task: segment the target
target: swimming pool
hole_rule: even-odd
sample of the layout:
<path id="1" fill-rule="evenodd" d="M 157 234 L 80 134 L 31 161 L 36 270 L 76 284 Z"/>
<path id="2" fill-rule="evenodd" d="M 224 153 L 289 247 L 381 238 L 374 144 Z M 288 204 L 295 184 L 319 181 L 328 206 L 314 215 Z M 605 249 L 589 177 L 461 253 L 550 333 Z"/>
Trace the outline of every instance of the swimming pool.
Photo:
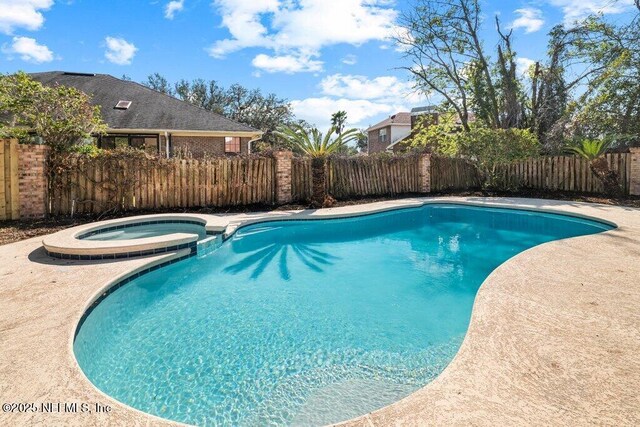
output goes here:
<path id="1" fill-rule="evenodd" d="M 543 242 L 604 231 L 613 228 L 597 222 L 565 216 L 522 211 L 442 205 L 429 206 L 340 220 L 271 222 L 242 227 L 217 250 L 204 257 L 193 257 L 142 276 L 113 292 L 92 310 L 78 331 L 74 348 L 80 367 L 97 387 L 120 401 L 147 412 L 186 423 L 247 425 L 278 424 L 314 425 L 344 420 L 370 411 L 404 397 L 434 379 L 456 354 L 468 326 L 473 301 L 480 284 L 495 267 L 519 252 Z"/>

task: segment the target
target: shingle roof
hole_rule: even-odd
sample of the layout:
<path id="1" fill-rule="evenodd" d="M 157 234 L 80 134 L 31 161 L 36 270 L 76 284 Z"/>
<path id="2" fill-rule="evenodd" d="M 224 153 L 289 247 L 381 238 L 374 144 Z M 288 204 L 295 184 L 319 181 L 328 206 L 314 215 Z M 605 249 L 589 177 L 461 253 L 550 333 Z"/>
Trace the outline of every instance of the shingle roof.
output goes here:
<path id="1" fill-rule="evenodd" d="M 251 127 L 156 91 L 134 82 L 122 80 L 106 74 L 94 74 L 68 73 L 58 71 L 29 74 L 32 78 L 46 85 L 58 84 L 76 88 L 90 95 L 92 104 L 100 106 L 103 119 L 110 129 L 143 129 L 166 130 L 248 132 L 258 133 L 261 132 Z M 119 101 L 132 101 L 129 109 L 118 109 L 114 108 Z"/>
<path id="2" fill-rule="evenodd" d="M 405 112 L 400 112 L 368 128 L 367 132 L 371 131 L 388 126 L 393 124 L 406 125 L 411 125 L 411 113 Z"/>

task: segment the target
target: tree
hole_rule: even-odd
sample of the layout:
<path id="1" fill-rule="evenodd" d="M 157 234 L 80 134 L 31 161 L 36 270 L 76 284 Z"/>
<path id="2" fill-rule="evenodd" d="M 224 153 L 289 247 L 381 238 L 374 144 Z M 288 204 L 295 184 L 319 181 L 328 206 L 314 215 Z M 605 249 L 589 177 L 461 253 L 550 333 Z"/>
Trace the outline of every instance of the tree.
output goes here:
<path id="1" fill-rule="evenodd" d="M 344 128 L 347 119 L 347 115 L 346 111 L 340 110 L 342 111 L 338 111 L 331 116 L 331 125 L 336 128 L 336 133 L 341 134 Z"/>
<path id="2" fill-rule="evenodd" d="M 455 138 L 457 133 L 462 131 L 461 126 L 456 125 L 455 114 L 449 113 L 439 115 L 437 124 L 433 124 L 433 119 L 427 115 L 418 118 L 416 124 L 415 128 L 407 139 L 407 143 L 409 143 L 411 147 L 421 149 L 428 149 L 439 154 L 452 157 L 458 155 L 458 149 Z"/>
<path id="3" fill-rule="evenodd" d="M 640 12 L 629 24 L 617 27 L 604 21 L 601 17 L 592 17 L 583 24 L 584 30 L 579 34 L 574 43 L 574 55 L 589 65 L 590 75 L 586 92 L 576 101 L 571 124 L 575 135 L 580 138 L 597 139 L 604 137 L 610 140 L 613 146 L 623 147 L 640 144 L 640 43 Z"/>
<path id="4" fill-rule="evenodd" d="M 473 162 L 478 170 L 481 184 L 486 187 L 501 187 L 503 183 L 497 173 L 499 166 L 533 157 L 538 154 L 538 141 L 536 135 L 529 130 L 512 128 L 508 129 L 494 129 L 478 124 L 471 124 L 469 131 L 464 131 L 457 126 L 451 118 L 445 116 L 438 125 L 421 126 L 418 131 L 411 139 L 411 146 L 418 148 L 428 148 L 433 152 L 450 157 L 463 157 Z"/>
<path id="5" fill-rule="evenodd" d="M 531 73 L 531 99 L 530 103 L 531 127 L 538 137 L 544 148 L 549 152 L 558 152 L 564 141 L 564 126 L 558 125 L 566 115 L 570 88 L 568 87 L 565 77 L 565 61 L 567 48 L 570 42 L 570 34 L 561 26 L 556 26 L 550 33 L 548 60 L 546 65 L 536 62 Z"/>
<path id="6" fill-rule="evenodd" d="M 470 132 L 460 132 L 453 134 L 450 149 L 455 149 L 456 154 L 469 159 L 474 162 L 480 174 L 481 181 L 485 187 L 500 187 L 504 184 L 497 174 L 499 166 L 534 157 L 538 154 L 538 141 L 535 135 L 528 130 L 523 130 L 514 128 L 506 129 L 493 129 L 477 125 L 473 125 Z"/>
<path id="7" fill-rule="evenodd" d="M 331 127 L 325 135 L 316 128 L 308 130 L 299 125 L 282 126 L 275 132 L 276 136 L 285 140 L 290 144 L 296 147 L 305 154 L 311 157 L 312 167 L 312 196 L 311 203 L 312 207 L 317 208 L 330 205 L 329 198 L 325 190 L 326 166 L 326 160 L 327 156 L 338 151 L 347 145 L 347 143 L 355 139 L 357 134 L 357 129 L 350 129 L 338 135 L 334 138 L 331 137 L 336 131 L 336 127 Z"/>
<path id="8" fill-rule="evenodd" d="M 482 17 L 479 0 L 456 0 L 448 1 L 419 0 L 412 11 L 404 15 L 401 22 L 406 31 L 395 39 L 412 63 L 405 67 L 412 75 L 418 88 L 428 94 L 439 94 L 443 99 L 443 109 L 456 113 L 464 131 L 469 131 L 470 112 L 474 111 L 477 118 L 486 126 L 492 128 L 527 127 L 523 93 L 516 74 L 516 55 L 511 46 L 511 32 L 505 33 L 501 30 L 499 21 L 496 16 L 497 31 L 501 41 L 497 48 L 497 62 L 491 62 L 484 48 L 480 34 Z"/>
<path id="9" fill-rule="evenodd" d="M 232 119 L 249 125 L 264 132 L 262 140 L 272 146 L 276 145 L 276 139 L 273 134 L 279 126 L 286 125 L 294 123 L 294 118 L 291 106 L 285 99 L 279 98 L 273 93 L 264 96 L 259 89 L 250 90 L 240 85 L 236 84 L 229 87 L 226 92 L 224 115 Z"/>
<path id="10" fill-rule="evenodd" d="M 368 145 L 368 136 L 365 130 L 364 129 L 360 129 L 356 136 L 355 143 L 357 149 L 360 153 L 367 151 Z"/>
<path id="11" fill-rule="evenodd" d="M 174 85 L 176 97 L 182 100 L 210 111 L 220 114 L 224 114 L 224 110 L 226 103 L 226 96 L 224 88 L 218 85 L 216 81 L 212 80 L 208 82 L 202 79 L 195 79 L 190 82 L 184 79 L 182 79 Z"/>
<path id="12" fill-rule="evenodd" d="M 89 96 L 77 89 L 60 85 L 52 86 L 45 86 L 35 81 L 22 72 L 11 75 L 5 75 L 0 78 L 0 98 L 3 111 L 0 111 L 0 117 L 7 117 L 2 128 L 6 136 L 24 137 L 31 132 L 39 135 L 50 148 L 47 163 L 48 185 L 49 190 L 55 186 L 65 160 L 71 152 L 86 139 L 106 131 L 106 125 L 101 119 L 99 107 L 91 105 Z"/>
<path id="13" fill-rule="evenodd" d="M 192 104 L 234 120 L 244 123 L 263 132 L 263 145 L 274 148 L 278 142 L 272 134 L 279 126 L 293 124 L 295 120 L 290 103 L 272 93 L 265 95 L 258 89 L 249 89 L 237 83 L 225 89 L 214 80 L 195 79 L 191 81 L 183 79 L 171 86 L 165 77 L 157 73 L 150 75 L 144 85 L 158 91 L 165 93 Z"/>
<path id="14" fill-rule="evenodd" d="M 172 88 L 165 77 L 156 72 L 148 76 L 146 81 L 142 83 L 145 86 L 156 91 L 172 96 L 175 94 Z"/>
<path id="15" fill-rule="evenodd" d="M 22 136 L 32 132 L 43 138 L 46 144 L 50 146 L 54 153 L 66 152 L 72 150 L 75 145 L 94 134 L 103 132 L 106 128 L 100 116 L 100 109 L 96 106 L 92 106 L 88 95 L 74 88 L 59 85 L 53 86 L 45 86 L 30 78 L 24 71 L 11 75 L 5 75 L 0 78 L 0 99 L 2 100 L 5 131 L 17 136 Z"/>
<path id="16" fill-rule="evenodd" d="M 579 144 L 569 148 L 570 151 L 584 158 L 589 161 L 589 165 L 592 172 L 602 182 L 605 192 L 610 196 L 614 197 L 622 195 L 618 174 L 609 167 L 608 162 L 605 156 L 606 151 L 610 143 L 604 140 L 594 140 L 584 139 Z"/>

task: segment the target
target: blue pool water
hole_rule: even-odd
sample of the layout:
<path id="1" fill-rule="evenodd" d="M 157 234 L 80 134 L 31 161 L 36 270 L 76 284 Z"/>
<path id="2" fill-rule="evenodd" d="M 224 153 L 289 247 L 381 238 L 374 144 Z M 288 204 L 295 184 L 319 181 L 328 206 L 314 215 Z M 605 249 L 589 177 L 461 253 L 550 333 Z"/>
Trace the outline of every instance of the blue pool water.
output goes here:
<path id="1" fill-rule="evenodd" d="M 600 232 L 612 228 L 600 223 L 564 216 L 517 211 L 444 205 L 429 206 L 341 220 L 273 222 L 244 227 L 210 255 L 194 257 L 146 274 L 113 292 L 90 313 L 78 332 L 74 348 L 78 363 L 91 381 L 104 392 L 133 407 L 166 418 L 198 425 L 317 425 L 349 419 L 394 402 L 428 383 L 446 367 L 458 350 L 467 329 L 476 291 L 490 272 L 507 259 L 528 248 L 551 240 Z"/>
<path id="2" fill-rule="evenodd" d="M 101 241 L 108 240 L 115 240 L 136 239 L 160 236 L 175 233 L 182 233 L 197 234 L 200 241 L 206 237 L 206 231 L 204 226 L 200 224 L 169 222 L 164 223 L 147 224 L 147 223 L 130 225 L 125 228 L 111 229 L 105 231 L 97 229 L 97 233 L 79 237 L 83 240 L 97 240 Z"/>

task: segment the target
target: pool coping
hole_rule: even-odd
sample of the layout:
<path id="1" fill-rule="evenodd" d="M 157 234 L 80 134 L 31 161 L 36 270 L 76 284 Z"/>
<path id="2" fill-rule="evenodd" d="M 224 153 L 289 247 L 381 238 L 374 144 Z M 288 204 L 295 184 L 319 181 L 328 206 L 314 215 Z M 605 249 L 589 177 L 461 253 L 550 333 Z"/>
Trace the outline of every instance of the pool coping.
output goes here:
<path id="1" fill-rule="evenodd" d="M 225 215 L 197 215 L 207 220 L 207 229 L 225 232 L 227 238 L 240 228 L 252 223 L 277 220 L 325 219 L 377 213 L 405 207 L 417 207 L 427 203 L 445 203 L 530 210 L 572 215 L 617 224 L 615 235 L 629 237 L 632 245 L 637 245 L 640 240 L 640 210 L 591 204 L 529 199 L 445 198 L 415 198 L 320 210 L 296 211 L 279 211 L 268 213 Z M 403 406 L 413 408 L 429 400 L 424 396 L 431 394 L 430 390 L 437 389 L 448 378 L 454 377 L 462 354 L 466 354 L 468 348 L 477 344 L 478 337 L 475 333 L 476 319 L 489 309 L 481 296 L 491 291 L 495 283 L 499 283 L 514 264 L 519 268 L 522 261 L 551 249 L 551 253 L 545 256 L 553 256 L 553 248 L 580 239 L 597 243 L 605 235 L 612 232 L 608 232 L 551 242 L 530 249 L 505 262 L 488 276 L 476 296 L 470 326 L 461 348 L 448 367 L 438 378 L 407 398 L 379 410 L 347 422 L 348 425 L 387 425 L 391 423 L 415 423 L 428 420 L 433 421 L 442 420 L 438 413 L 430 412 L 427 418 L 423 412 L 414 410 L 413 415 L 402 410 Z M 127 276 L 150 267 L 149 263 L 158 263 L 186 255 L 178 253 L 124 261 L 111 269 L 121 273 L 117 276 L 96 276 L 94 281 L 102 280 L 102 286 L 94 284 L 90 299 L 85 297 L 85 305 L 79 307 L 77 303 L 65 305 L 66 321 L 55 328 L 64 336 L 71 336 L 60 359 L 67 368 L 74 371 L 74 376 L 79 380 L 77 386 L 86 395 L 100 395 L 103 400 L 113 403 L 124 418 L 137 424 L 175 423 L 146 414 L 115 401 L 97 390 L 82 374 L 73 356 L 73 336 L 80 317 L 86 310 L 106 289 Z M 25 353 L 4 354 L 5 350 L 0 350 L 3 358 L 34 364 L 38 362 L 30 359 Z M 37 247 L 37 238 L 28 242 L 0 247 L 0 256 L 5 255 L 4 248 L 15 246 Z M 566 263 L 563 268 L 551 273 L 558 277 L 567 275 Z M 633 419 L 639 418 L 638 412 L 625 414 Z M 20 388 L 11 379 L 9 390 Z M 171 215 L 180 218 L 193 217 L 193 214 Z M 34 307 L 33 316 L 47 314 L 38 312 L 38 307 Z M 29 375 L 22 369 L 21 376 L 24 382 Z M 527 277 L 526 271 L 518 270 L 519 277 Z M 2 327 L 9 320 L 2 314 Z M 24 401 L 28 396 L 15 396 L 17 401 L 19 397 Z M 70 266 L 76 261 L 66 261 Z M 71 360 L 73 366 L 69 366 L 69 355 Z M 21 326 L 28 329 L 29 324 Z M 15 283 L 19 289 L 21 283 Z M 0 293 L 5 290 L 0 286 Z M 130 221 L 137 220 L 133 216 Z M 52 389 L 58 388 L 52 384 Z"/>

